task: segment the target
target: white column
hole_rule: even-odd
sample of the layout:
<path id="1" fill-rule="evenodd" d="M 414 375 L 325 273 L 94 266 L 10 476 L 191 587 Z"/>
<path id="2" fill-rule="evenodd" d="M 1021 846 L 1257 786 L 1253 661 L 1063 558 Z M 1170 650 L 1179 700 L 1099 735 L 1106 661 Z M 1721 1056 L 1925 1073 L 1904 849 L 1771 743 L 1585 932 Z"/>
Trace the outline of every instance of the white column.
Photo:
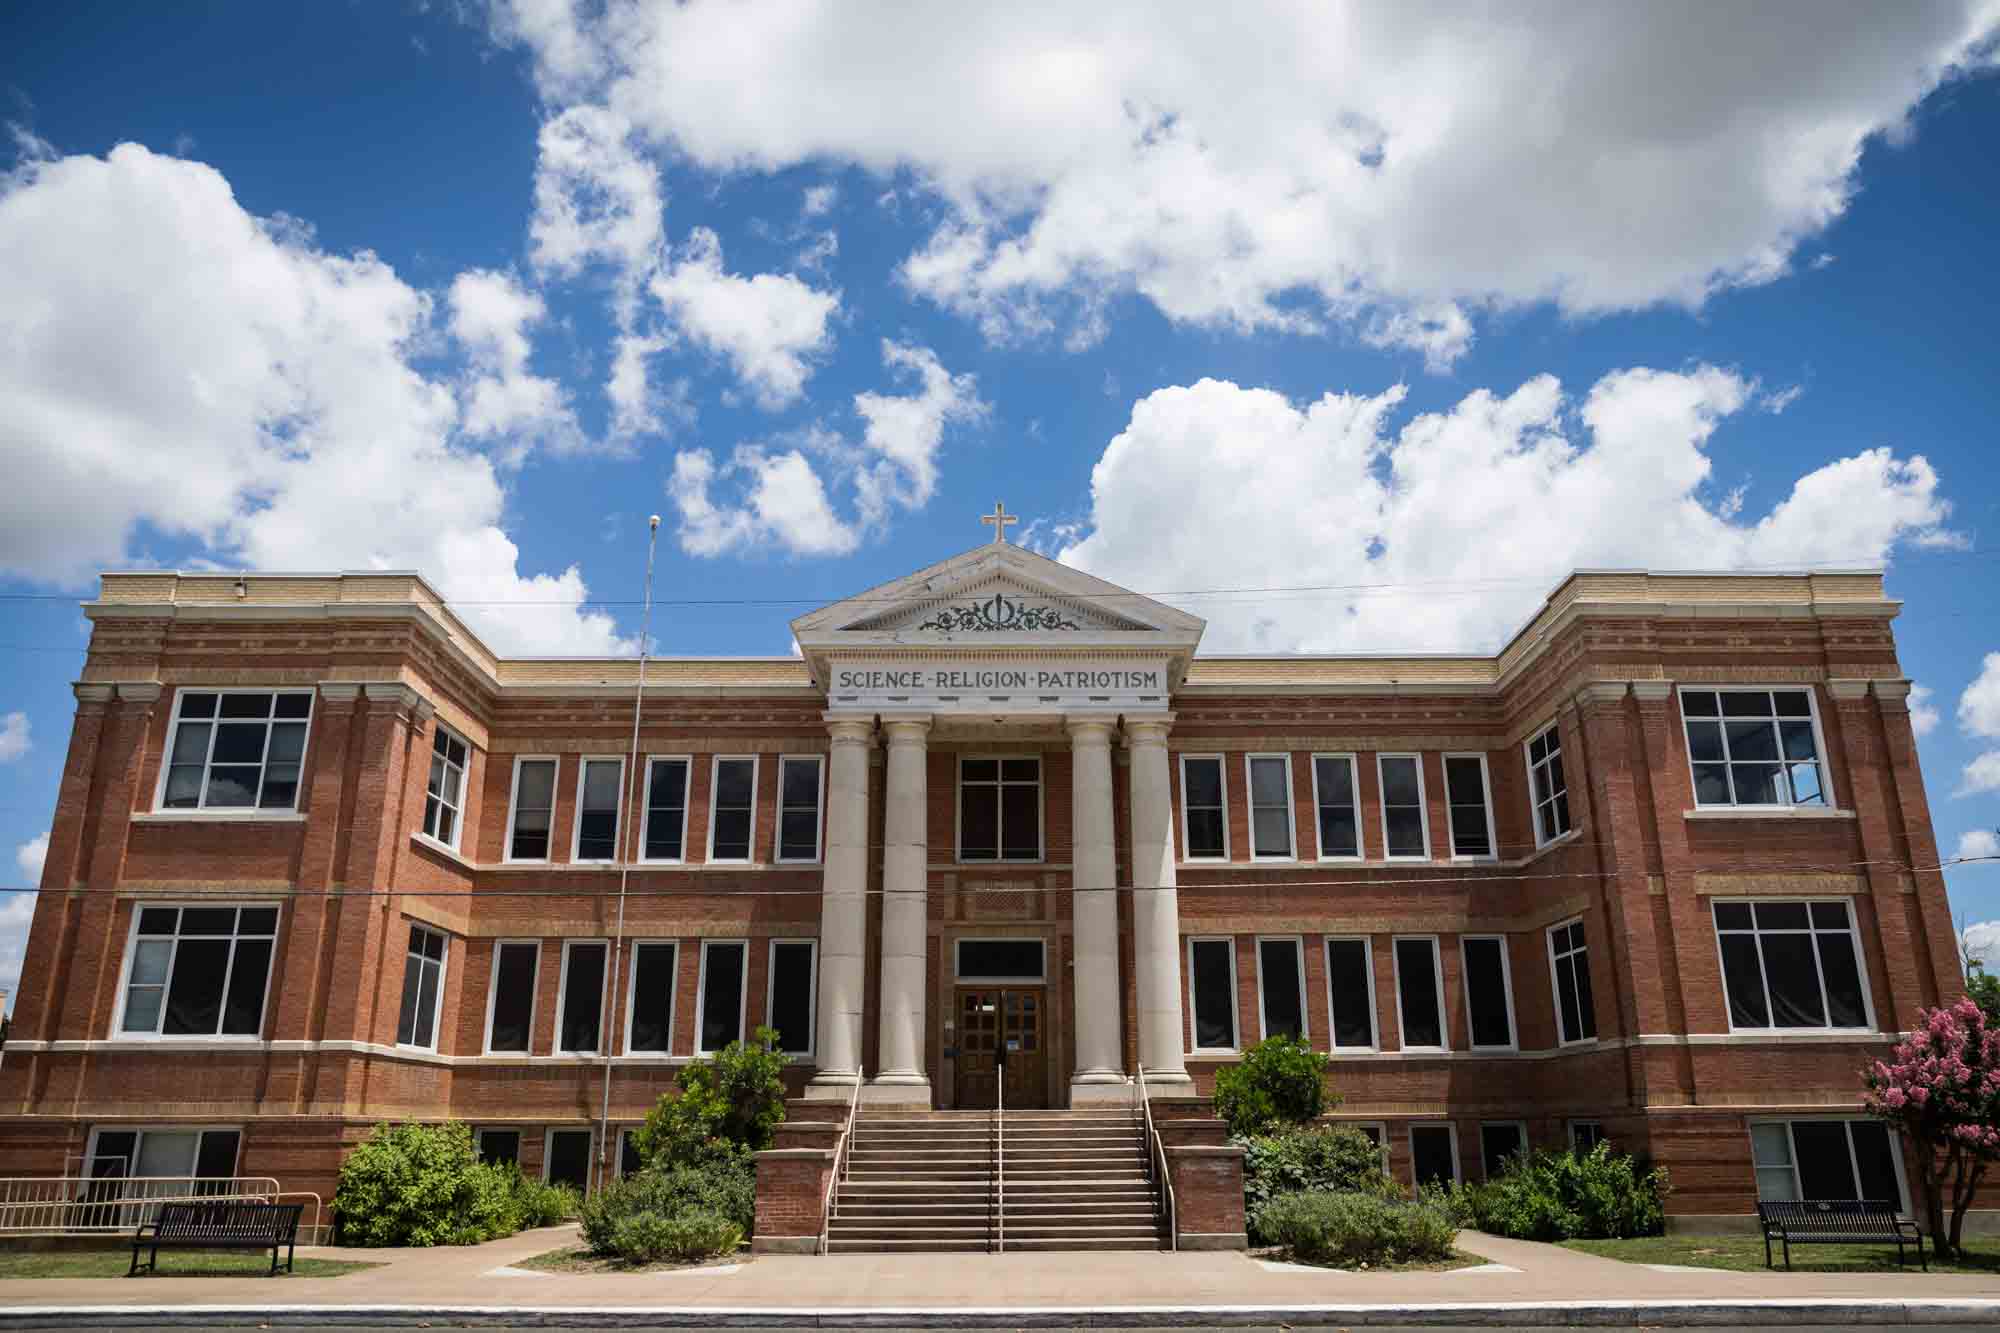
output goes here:
<path id="1" fill-rule="evenodd" d="M 927 887 L 928 881 L 926 747 L 930 718 L 883 718 L 888 745 L 885 808 L 882 933 L 881 938 L 879 1073 L 871 1082 L 896 1089 L 895 1100 L 930 1100 L 923 1058 L 926 999 Z"/>
<path id="2" fill-rule="evenodd" d="M 1119 974 L 1115 846 L 1110 741 L 1116 718 L 1109 716 L 1070 716 L 1065 721 L 1072 740 L 1074 999 L 1077 1062 L 1071 1088 L 1071 1102 L 1101 1099 L 1110 1086 L 1125 1087 L 1120 1029 L 1121 993 Z"/>
<path id="3" fill-rule="evenodd" d="M 807 1088 L 808 1097 L 847 1098 L 860 1073 L 865 984 L 866 891 L 868 875 L 868 780 L 873 718 L 829 718 L 827 724 L 832 739 L 826 815 L 827 822 L 819 951 L 819 991 L 817 1013 L 817 1073 Z"/>
<path id="4" fill-rule="evenodd" d="M 1133 845 L 1133 893 L 1139 1057 L 1151 1094 L 1183 1094 L 1191 1080 L 1185 1069 L 1180 980 L 1180 942 L 1167 736 L 1173 717 L 1125 719 L 1130 761 L 1130 817 Z"/>

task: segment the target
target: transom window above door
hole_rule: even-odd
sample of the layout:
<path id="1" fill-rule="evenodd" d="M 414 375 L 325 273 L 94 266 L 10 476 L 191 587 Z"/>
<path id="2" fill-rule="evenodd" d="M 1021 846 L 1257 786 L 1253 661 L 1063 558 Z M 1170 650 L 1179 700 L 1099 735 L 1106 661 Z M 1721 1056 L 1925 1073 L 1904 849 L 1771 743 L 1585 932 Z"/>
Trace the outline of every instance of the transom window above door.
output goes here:
<path id="1" fill-rule="evenodd" d="M 1042 859 L 1042 794 L 1040 757 L 966 757 L 960 759 L 959 781 L 958 856 L 961 861 L 1037 861 Z"/>

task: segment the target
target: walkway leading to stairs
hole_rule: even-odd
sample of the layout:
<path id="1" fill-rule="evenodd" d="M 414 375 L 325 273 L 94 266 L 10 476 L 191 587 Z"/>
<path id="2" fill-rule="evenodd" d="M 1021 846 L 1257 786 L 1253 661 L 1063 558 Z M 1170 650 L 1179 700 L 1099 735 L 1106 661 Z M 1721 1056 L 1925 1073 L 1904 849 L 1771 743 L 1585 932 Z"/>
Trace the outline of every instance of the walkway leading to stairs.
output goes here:
<path id="1" fill-rule="evenodd" d="M 847 1178 L 837 1185 L 827 1241 L 830 1253 L 984 1251 L 1002 1248 L 1000 1218 L 1004 1206 L 1004 1250 L 1123 1250 L 1160 1248 L 1160 1208 L 1138 1122 L 1127 1110 L 1013 1111 L 1005 1113 L 1005 1200 L 996 1190 L 997 1113 L 989 1111 L 861 1112 L 853 1126 Z"/>

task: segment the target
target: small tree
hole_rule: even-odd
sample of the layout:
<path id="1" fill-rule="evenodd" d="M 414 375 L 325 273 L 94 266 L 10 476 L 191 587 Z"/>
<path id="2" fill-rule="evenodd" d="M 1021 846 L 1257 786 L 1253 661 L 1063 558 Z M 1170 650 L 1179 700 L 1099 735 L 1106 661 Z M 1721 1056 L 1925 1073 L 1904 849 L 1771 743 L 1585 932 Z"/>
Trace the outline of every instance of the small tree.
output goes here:
<path id="1" fill-rule="evenodd" d="M 1942 1255 L 1960 1254 L 1962 1221 L 1989 1164 L 2000 1159 L 2000 1026 L 1990 1025 L 1986 1013 L 1969 998 L 1948 1007 L 1919 1011 L 1917 1028 L 1894 1051 L 1891 1062 L 1877 1061 L 1866 1075 L 1865 1108 L 1901 1131 L 1911 1142 L 1919 1168 L 1934 1245 Z M 1948 1230 L 1944 1216 L 1947 1196 L 1952 1206 Z"/>
<path id="2" fill-rule="evenodd" d="M 735 1041 L 711 1058 L 684 1065 L 677 1078 L 679 1093 L 663 1095 L 635 1136 L 635 1145 L 645 1163 L 654 1166 L 698 1165 L 767 1148 L 785 1113 L 782 1073 L 788 1057 L 774 1049 L 779 1033 L 768 1027 L 757 1028 L 750 1043 Z"/>
<path id="3" fill-rule="evenodd" d="M 1275 1125 L 1302 1125 L 1315 1120 L 1330 1107 L 1325 1075 L 1331 1060 L 1327 1054 L 1313 1050 L 1303 1038 L 1281 1035 L 1268 1038 L 1245 1050 L 1241 1063 L 1218 1070 L 1213 1100 L 1215 1112 L 1227 1125 L 1232 1135 L 1243 1136 L 1263 1132 Z M 1337 1095 L 1330 1104 L 1338 1105 Z"/>

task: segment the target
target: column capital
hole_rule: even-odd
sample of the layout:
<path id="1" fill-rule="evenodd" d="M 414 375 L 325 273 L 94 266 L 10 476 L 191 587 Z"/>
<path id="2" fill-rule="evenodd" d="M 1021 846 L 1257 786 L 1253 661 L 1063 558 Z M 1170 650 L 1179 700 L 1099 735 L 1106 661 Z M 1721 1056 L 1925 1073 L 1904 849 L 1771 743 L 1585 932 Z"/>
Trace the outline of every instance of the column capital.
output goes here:
<path id="1" fill-rule="evenodd" d="M 1642 704 L 1663 702 L 1672 697 L 1675 687 L 1673 682 L 1664 680 L 1631 681 L 1630 686 L 1633 695 Z"/>
<path id="2" fill-rule="evenodd" d="M 1854 703 L 1865 699 L 1873 682 L 1867 679 L 1829 679 L 1823 683 L 1829 695 L 1839 703 Z"/>
<path id="3" fill-rule="evenodd" d="M 1108 747 L 1111 736 L 1118 723 L 1118 715 L 1114 713 L 1077 713 L 1064 715 L 1064 725 L 1074 744 L 1102 744 Z"/>
<path id="4" fill-rule="evenodd" d="M 117 687 L 111 684 L 88 682 L 74 682 L 72 686 L 73 694 L 79 704 L 91 704 L 102 705 L 107 704 L 113 699 Z"/>
<path id="5" fill-rule="evenodd" d="M 1615 704 L 1624 698 L 1630 687 L 1629 681 L 1598 681 L 1585 684 L 1577 690 L 1574 699 L 1579 708 Z"/>
<path id="6" fill-rule="evenodd" d="M 874 725 L 873 717 L 827 714 L 824 719 L 834 746 L 858 745 L 865 747 L 872 746 Z"/>
<path id="7" fill-rule="evenodd" d="M 1878 680 L 1872 682 L 1872 689 L 1883 711 L 1908 712 L 1908 699 L 1914 684 L 1909 679 L 1894 680 Z"/>
<path id="8" fill-rule="evenodd" d="M 1175 718 L 1173 712 L 1161 715 L 1125 716 L 1124 723 L 1126 745 L 1131 748 L 1165 745 Z"/>
<path id="9" fill-rule="evenodd" d="M 893 746 L 902 745 L 924 745 L 928 734 L 934 723 L 930 714 L 882 714 L 881 721 L 888 743 Z"/>

